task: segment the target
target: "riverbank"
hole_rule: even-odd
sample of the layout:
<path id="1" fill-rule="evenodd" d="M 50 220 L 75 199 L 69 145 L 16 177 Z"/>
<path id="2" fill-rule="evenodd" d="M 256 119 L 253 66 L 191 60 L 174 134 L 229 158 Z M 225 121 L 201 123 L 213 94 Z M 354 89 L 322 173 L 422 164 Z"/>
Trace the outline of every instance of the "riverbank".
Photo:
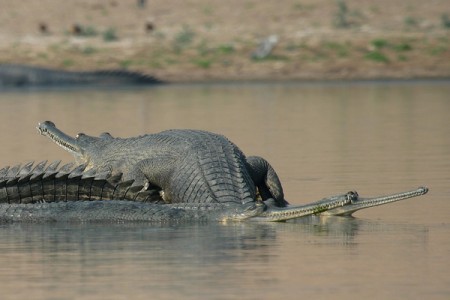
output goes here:
<path id="1" fill-rule="evenodd" d="M 189 82 L 219 80 L 316 80 L 320 79 L 437 78 L 450 77 L 450 11 L 445 0 L 440 0 L 429 3 L 413 0 L 407 2 L 382 0 L 375 3 L 368 1 L 284 1 L 281 6 L 280 1 L 180 1 L 168 3 L 164 1 L 88 1 L 68 3 L 52 0 L 17 2 L 0 0 L 1 7 L 8 7 L 0 12 L 0 63 L 20 63 L 69 70 L 124 69 L 146 73 L 170 82 Z M 274 34 L 278 41 L 271 53 L 263 59 L 251 58 L 261 41 Z"/>

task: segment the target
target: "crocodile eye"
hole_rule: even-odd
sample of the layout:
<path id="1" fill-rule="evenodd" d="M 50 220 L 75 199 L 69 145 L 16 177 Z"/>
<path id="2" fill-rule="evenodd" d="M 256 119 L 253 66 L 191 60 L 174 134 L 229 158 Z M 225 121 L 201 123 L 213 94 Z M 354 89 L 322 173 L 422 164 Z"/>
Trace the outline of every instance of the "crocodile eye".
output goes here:
<path id="1" fill-rule="evenodd" d="M 86 136 L 86 134 L 82 133 L 78 133 L 76 136 L 77 139 L 83 136 Z"/>
<path id="2" fill-rule="evenodd" d="M 357 201 L 359 196 L 357 192 L 355 191 L 351 191 L 347 193 L 347 199 L 351 201 L 352 202 L 353 202 Z"/>

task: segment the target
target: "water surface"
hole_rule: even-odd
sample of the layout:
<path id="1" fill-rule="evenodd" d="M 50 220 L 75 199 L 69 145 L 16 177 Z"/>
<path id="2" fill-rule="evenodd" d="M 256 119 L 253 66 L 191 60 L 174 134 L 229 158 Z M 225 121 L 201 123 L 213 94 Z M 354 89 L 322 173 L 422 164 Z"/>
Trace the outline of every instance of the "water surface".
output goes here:
<path id="1" fill-rule="evenodd" d="M 176 298 L 195 299 L 297 299 L 308 296 L 317 299 L 379 298 L 400 299 L 447 299 L 450 295 L 450 203 L 448 199 L 450 188 L 450 84 L 446 82 L 304 84 L 239 84 L 183 85 L 136 89 L 109 89 L 13 91 L 1 92 L 0 126 L 1 130 L 0 166 L 41 159 L 71 161 L 71 157 L 48 140 L 38 135 L 34 128 L 39 121 L 52 120 L 63 130 L 73 135 L 79 132 L 96 135 L 108 130 L 113 136 L 127 137 L 172 128 L 196 128 L 222 133 L 238 144 L 246 154 L 263 156 L 269 160 L 281 177 L 287 198 L 293 205 L 308 202 L 356 189 L 362 197 L 403 191 L 426 184 L 430 189 L 429 195 L 358 212 L 354 218 L 308 218 L 295 223 L 267 224 L 202 224 L 177 226 L 138 224 L 90 224 L 0 225 L 0 287 L 3 299 L 17 299 L 31 296 L 35 299 L 172 299 Z"/>

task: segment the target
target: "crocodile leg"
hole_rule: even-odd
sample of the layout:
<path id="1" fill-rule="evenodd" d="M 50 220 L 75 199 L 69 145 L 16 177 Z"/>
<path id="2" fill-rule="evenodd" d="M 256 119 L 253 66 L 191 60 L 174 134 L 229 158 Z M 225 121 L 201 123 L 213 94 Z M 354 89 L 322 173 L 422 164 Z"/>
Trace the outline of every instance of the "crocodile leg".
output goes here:
<path id="1" fill-rule="evenodd" d="M 270 199 L 270 198 L 274 199 L 279 207 L 283 207 L 289 204 L 284 198 L 284 194 L 282 186 L 278 176 L 275 171 L 272 167 L 264 158 L 256 156 L 247 156 L 247 162 L 249 166 L 249 172 L 256 186 L 261 197 L 264 201 Z"/>

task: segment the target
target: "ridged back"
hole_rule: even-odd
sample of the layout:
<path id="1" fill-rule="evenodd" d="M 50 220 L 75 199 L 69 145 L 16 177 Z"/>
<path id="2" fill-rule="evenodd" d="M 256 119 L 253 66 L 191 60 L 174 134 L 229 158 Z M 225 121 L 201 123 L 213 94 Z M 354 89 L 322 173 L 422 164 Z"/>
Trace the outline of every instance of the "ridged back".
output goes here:
<path id="1" fill-rule="evenodd" d="M 45 161 L 39 163 L 34 166 L 32 162 L 23 165 L 19 165 L 12 167 L 6 167 L 0 170 L 0 203 L 29 203 L 50 202 L 69 201 L 112 200 L 116 199 L 146 202 L 158 202 L 162 201 L 158 190 L 142 191 L 143 186 L 133 186 L 133 180 L 125 181 L 121 181 L 121 174 L 113 176 L 109 173 L 105 173 L 97 174 L 93 171 L 84 172 L 86 165 L 81 165 L 73 168 L 73 164 L 67 164 L 59 168 L 60 160 L 47 165 Z"/>
<path id="2" fill-rule="evenodd" d="M 245 157 L 238 147 L 223 136 L 202 131 L 188 131 L 190 132 L 171 131 L 170 133 L 175 137 L 180 134 L 185 141 L 190 146 L 187 155 L 179 162 L 174 171 L 171 180 L 171 197 L 173 202 L 221 203 L 245 203 L 254 201 L 256 192 L 254 185 L 247 169 Z"/>

